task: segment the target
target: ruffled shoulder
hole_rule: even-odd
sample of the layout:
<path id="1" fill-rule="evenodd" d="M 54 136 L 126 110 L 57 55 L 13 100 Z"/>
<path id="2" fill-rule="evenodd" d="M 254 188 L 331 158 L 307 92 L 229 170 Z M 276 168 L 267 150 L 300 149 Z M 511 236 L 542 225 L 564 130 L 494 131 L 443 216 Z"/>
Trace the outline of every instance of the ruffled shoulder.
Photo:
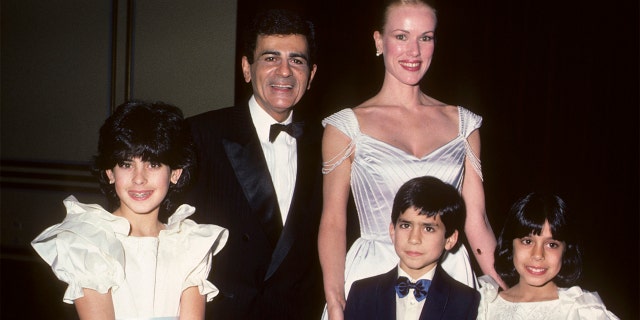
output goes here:
<path id="1" fill-rule="evenodd" d="M 497 282 L 491 276 L 487 275 L 484 275 L 477 278 L 480 285 L 479 291 L 487 296 L 492 302 L 496 298 L 498 294 L 499 286 Z"/>
<path id="2" fill-rule="evenodd" d="M 498 297 L 499 285 L 492 277 L 487 275 L 482 276 L 477 278 L 480 285 L 478 289 L 481 295 L 481 298 L 478 310 L 478 319 L 484 319 L 488 310 L 488 305 L 494 301 Z"/>
<path id="3" fill-rule="evenodd" d="M 350 138 L 355 139 L 360 133 L 359 125 L 355 114 L 351 108 L 345 108 L 329 116 L 322 120 L 322 124 L 325 128 L 328 125 L 332 125 L 338 129 Z"/>
<path id="4" fill-rule="evenodd" d="M 578 286 L 574 286 L 569 288 L 559 288 L 558 293 L 561 303 L 569 308 L 569 315 L 568 319 L 620 319 L 607 309 L 597 292 L 591 292 L 584 290 Z"/>
<path id="5" fill-rule="evenodd" d="M 123 218 L 115 216 L 105 210 L 101 206 L 94 204 L 81 204 L 74 196 L 70 196 L 63 201 L 67 211 L 67 215 L 63 221 L 46 229 L 31 242 L 34 249 L 52 268 L 55 275 L 61 280 L 69 284 L 64 296 L 63 300 L 68 303 L 83 296 L 82 289 L 86 288 L 93 289 L 101 293 L 105 293 L 111 288 L 117 289 L 118 284 L 124 282 L 124 250 L 120 242 L 116 237 L 116 233 L 127 235 L 129 231 L 129 223 Z"/>
<path id="6" fill-rule="evenodd" d="M 168 220 L 166 231 L 167 236 L 173 236 L 185 237 L 189 239 L 189 248 L 194 249 L 201 246 L 206 254 L 210 249 L 213 254 L 217 254 L 227 242 L 228 236 L 228 230 L 219 226 L 211 224 L 198 224 L 194 221 L 187 218 L 195 213 L 195 208 L 187 204 L 182 204 Z"/>
<path id="7" fill-rule="evenodd" d="M 460 132 L 465 138 L 469 136 L 472 132 L 481 127 L 482 123 L 482 117 L 476 114 L 465 108 L 460 106 L 459 108 L 460 122 Z"/>
<path id="8" fill-rule="evenodd" d="M 161 232 L 160 238 L 162 243 L 163 238 L 172 239 L 168 242 L 175 243 L 178 247 L 176 252 L 183 252 L 181 260 L 192 267 L 183 286 L 183 289 L 193 286 L 198 286 L 201 295 L 206 295 L 207 301 L 211 301 L 219 292 L 217 288 L 210 282 L 207 279 L 211 266 L 212 256 L 218 253 L 225 245 L 228 239 L 228 230 L 220 226 L 209 224 L 198 224 L 192 220 L 187 218 L 195 212 L 195 208 L 186 204 L 182 204 L 168 220 L 167 228 Z"/>

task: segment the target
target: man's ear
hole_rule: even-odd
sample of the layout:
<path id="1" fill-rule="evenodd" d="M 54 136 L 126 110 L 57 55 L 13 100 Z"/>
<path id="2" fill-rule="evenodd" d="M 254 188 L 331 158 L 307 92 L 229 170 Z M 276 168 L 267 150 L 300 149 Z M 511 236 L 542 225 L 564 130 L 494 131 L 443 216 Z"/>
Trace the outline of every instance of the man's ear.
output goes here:
<path id="1" fill-rule="evenodd" d="M 311 66 L 310 73 L 307 88 L 308 91 L 311 87 L 311 84 L 314 78 L 315 74 L 317 70 L 317 66 L 318 65 L 314 64 Z"/>
<path id="2" fill-rule="evenodd" d="M 246 83 L 249 83 L 251 80 L 251 66 L 246 56 L 242 56 L 241 64 L 242 68 L 243 76 Z"/>
<path id="3" fill-rule="evenodd" d="M 457 242 L 458 238 L 458 230 L 456 230 L 447 238 L 446 239 L 445 246 L 445 250 L 447 250 L 447 251 L 453 248 Z"/>

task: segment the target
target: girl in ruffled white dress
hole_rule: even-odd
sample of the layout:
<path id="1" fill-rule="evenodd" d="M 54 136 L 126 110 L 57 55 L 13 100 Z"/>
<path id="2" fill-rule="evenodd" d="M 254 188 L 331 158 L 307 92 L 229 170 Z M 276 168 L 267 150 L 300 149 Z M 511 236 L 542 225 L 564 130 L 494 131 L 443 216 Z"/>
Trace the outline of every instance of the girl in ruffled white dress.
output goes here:
<path id="1" fill-rule="evenodd" d="M 481 297 L 478 315 L 478 319 L 506 320 L 529 319 L 561 320 L 570 319 L 619 319 L 607 309 L 597 293 L 583 290 L 578 286 L 573 286 L 581 274 L 581 255 L 575 232 L 566 213 L 566 206 L 562 199 L 554 195 L 531 193 L 518 201 L 512 207 L 499 237 L 495 255 L 495 269 L 510 288 L 502 292 L 490 276 L 479 277 Z"/>
<path id="2" fill-rule="evenodd" d="M 94 170 L 99 179 L 101 187 L 114 211 L 110 213 L 98 205 L 79 203 L 73 195 L 64 200 L 68 216 L 60 223 L 48 228 L 32 241 L 32 246 L 51 267 L 58 278 L 69 284 L 62 301 L 75 304 L 80 319 L 186 319 L 204 319 L 205 302 L 211 300 L 218 292 L 217 288 L 207 280 L 212 258 L 226 243 L 229 231 L 216 225 L 200 225 L 187 218 L 195 212 L 195 208 L 185 204 L 178 207 L 172 201 L 189 181 L 194 167 L 195 158 L 189 132 L 180 109 L 163 103 L 129 102 L 118 107 L 114 114 L 106 120 L 101 129 Z M 160 223 L 159 216 L 173 212 L 166 224 Z"/>

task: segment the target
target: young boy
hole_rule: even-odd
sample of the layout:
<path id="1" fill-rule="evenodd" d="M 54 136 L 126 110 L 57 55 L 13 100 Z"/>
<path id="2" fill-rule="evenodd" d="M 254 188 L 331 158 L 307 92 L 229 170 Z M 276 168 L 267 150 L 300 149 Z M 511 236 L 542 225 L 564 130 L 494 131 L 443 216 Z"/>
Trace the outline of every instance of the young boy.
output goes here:
<path id="1" fill-rule="evenodd" d="M 434 319 L 476 319 L 480 296 L 477 291 L 455 280 L 444 271 L 438 263 L 444 253 L 455 248 L 459 234 L 463 229 L 465 218 L 465 208 L 464 201 L 455 188 L 433 177 L 426 176 L 411 179 L 401 187 L 394 198 L 390 228 L 390 236 L 400 260 L 398 267 L 384 274 L 356 281 L 352 286 L 345 306 L 345 319 L 397 319 L 401 320 Z"/>

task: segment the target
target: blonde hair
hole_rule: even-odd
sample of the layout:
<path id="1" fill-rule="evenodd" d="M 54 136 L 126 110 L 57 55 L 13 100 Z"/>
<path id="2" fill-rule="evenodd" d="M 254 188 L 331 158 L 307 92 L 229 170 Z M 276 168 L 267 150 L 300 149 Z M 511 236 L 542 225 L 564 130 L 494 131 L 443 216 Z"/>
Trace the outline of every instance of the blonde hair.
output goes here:
<path id="1" fill-rule="evenodd" d="M 436 19 L 437 24 L 437 13 L 435 8 L 431 4 L 424 0 L 389 0 L 385 2 L 385 6 L 383 11 L 380 16 L 377 20 L 379 24 L 376 28 L 379 32 L 384 33 L 384 27 L 388 19 L 389 12 L 391 8 L 400 6 L 409 5 L 423 5 L 432 10 Z"/>

